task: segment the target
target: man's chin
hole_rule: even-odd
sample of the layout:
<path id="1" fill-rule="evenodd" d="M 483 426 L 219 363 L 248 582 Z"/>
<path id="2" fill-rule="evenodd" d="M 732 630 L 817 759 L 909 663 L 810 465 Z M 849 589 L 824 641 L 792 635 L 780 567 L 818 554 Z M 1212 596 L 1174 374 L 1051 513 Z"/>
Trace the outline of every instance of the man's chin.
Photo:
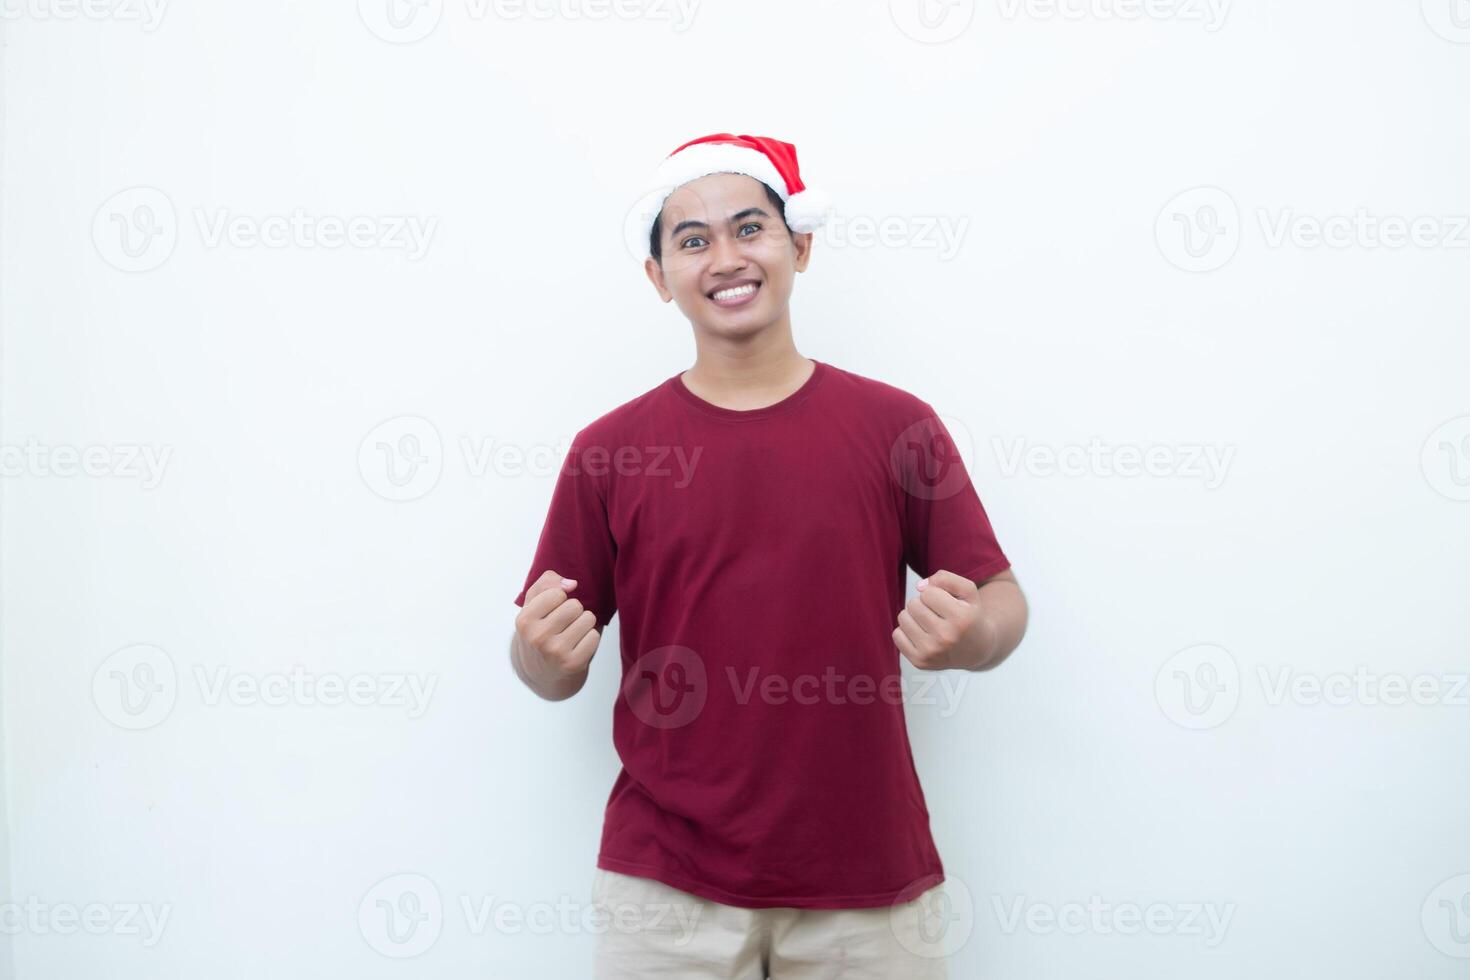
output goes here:
<path id="1" fill-rule="evenodd" d="M 763 316 L 742 315 L 741 316 L 718 315 L 701 317 L 698 322 L 706 330 L 713 333 L 732 336 L 755 334 L 771 326 L 775 321 Z"/>

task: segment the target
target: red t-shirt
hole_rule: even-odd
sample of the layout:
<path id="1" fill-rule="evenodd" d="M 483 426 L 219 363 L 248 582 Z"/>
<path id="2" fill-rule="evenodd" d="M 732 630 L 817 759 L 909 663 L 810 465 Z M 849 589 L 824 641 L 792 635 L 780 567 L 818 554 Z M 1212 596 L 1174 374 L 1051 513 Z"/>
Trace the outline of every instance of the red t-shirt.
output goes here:
<path id="1" fill-rule="evenodd" d="M 1010 567 L 948 433 L 929 404 L 899 389 L 820 362 L 798 391 L 768 407 L 744 411 L 718 407 L 693 394 L 678 375 L 597 419 L 577 434 L 561 469 L 526 584 L 514 601 L 520 606 L 530 585 L 548 568 L 578 581 L 570 594 L 595 613 L 599 630 L 620 611 L 623 684 L 613 710 L 613 739 L 622 763 L 606 808 L 598 867 L 657 880 L 715 902 L 744 907 L 859 908 L 910 900 L 944 879 L 906 731 L 900 661 L 892 636 L 905 601 L 905 565 L 924 577 L 942 568 L 977 581 Z"/>

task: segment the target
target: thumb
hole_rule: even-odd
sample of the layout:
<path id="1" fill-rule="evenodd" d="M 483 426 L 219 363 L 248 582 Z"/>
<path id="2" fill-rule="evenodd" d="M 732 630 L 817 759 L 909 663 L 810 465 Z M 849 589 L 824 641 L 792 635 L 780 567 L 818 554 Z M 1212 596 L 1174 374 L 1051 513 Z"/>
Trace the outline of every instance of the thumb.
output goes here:
<path id="1" fill-rule="evenodd" d="M 527 599 L 553 588 L 560 588 L 569 593 L 577 585 L 577 579 L 566 577 L 551 569 L 546 569 L 527 592 Z"/>

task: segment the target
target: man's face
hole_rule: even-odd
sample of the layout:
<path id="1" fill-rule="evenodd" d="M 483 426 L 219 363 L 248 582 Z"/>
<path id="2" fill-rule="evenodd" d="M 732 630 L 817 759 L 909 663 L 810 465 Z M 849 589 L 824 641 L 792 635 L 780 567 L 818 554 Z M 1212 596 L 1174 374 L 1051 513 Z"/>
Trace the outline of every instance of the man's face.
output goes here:
<path id="1" fill-rule="evenodd" d="M 812 234 L 792 235 L 758 180 L 741 174 L 712 174 L 680 186 L 665 200 L 661 220 L 662 263 L 650 257 L 645 264 L 646 271 L 665 303 L 672 299 L 691 322 L 720 333 L 749 333 L 767 327 L 785 315 L 796 272 L 804 271 L 809 260 Z"/>

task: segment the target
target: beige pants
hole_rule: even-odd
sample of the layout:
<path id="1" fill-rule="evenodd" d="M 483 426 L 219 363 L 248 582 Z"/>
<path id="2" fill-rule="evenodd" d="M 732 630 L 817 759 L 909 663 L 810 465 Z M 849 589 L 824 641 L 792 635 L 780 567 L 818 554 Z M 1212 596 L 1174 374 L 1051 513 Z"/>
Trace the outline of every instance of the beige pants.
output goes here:
<path id="1" fill-rule="evenodd" d="M 943 931 L 933 906 L 942 884 L 907 903 L 871 909 L 813 910 L 789 908 L 749 909 L 712 902 L 649 878 L 632 876 L 597 868 L 591 895 L 602 925 L 595 950 L 595 980 L 644 980 L 648 978 L 678 978 L 682 980 L 903 980 L 947 980 L 948 974 L 937 934 Z"/>

